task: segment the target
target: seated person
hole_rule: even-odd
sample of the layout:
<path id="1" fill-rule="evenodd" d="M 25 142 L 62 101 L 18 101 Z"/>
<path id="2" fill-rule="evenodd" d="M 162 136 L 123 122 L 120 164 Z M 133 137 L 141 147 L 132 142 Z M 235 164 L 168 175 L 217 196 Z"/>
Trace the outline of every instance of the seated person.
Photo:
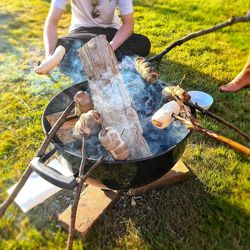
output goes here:
<path id="1" fill-rule="evenodd" d="M 250 54 L 247 62 L 245 66 L 241 71 L 232 81 L 225 85 L 220 86 L 220 91 L 225 92 L 236 92 L 245 87 L 250 86 Z"/>
<path id="2" fill-rule="evenodd" d="M 71 25 L 69 29 L 69 34 L 58 39 L 57 32 L 58 23 L 69 0 L 52 0 L 51 7 L 45 22 L 44 31 L 44 42 L 46 57 L 44 62 L 48 61 L 53 54 L 57 46 L 61 45 L 67 50 L 61 65 L 64 69 L 70 68 L 74 62 L 75 58 L 79 59 L 77 49 L 92 38 L 98 35 L 105 34 L 118 60 L 121 60 L 124 55 L 129 55 L 136 54 L 140 56 L 145 56 L 149 54 L 151 45 L 149 39 L 142 35 L 133 33 L 134 26 L 133 9 L 132 0 L 71 0 L 71 10 L 72 14 L 71 21 Z M 35 69 L 36 72 L 42 74 L 47 72 L 40 70 L 43 65 L 43 63 Z M 116 11 L 117 6 L 121 17 L 121 26 L 118 15 Z"/>

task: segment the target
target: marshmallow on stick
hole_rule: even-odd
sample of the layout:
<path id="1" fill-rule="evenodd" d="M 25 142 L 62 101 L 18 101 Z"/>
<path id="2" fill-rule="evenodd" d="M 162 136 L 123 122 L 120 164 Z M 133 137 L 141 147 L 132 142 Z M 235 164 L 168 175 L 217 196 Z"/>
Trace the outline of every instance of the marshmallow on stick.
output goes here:
<path id="1" fill-rule="evenodd" d="M 63 57 L 65 53 L 65 48 L 61 45 L 57 47 L 53 54 L 44 61 L 37 67 L 33 70 L 38 74 L 47 74 L 59 64 L 63 58 Z"/>
<path id="2" fill-rule="evenodd" d="M 107 128 L 102 129 L 99 134 L 99 140 L 106 150 L 111 153 L 111 154 L 115 160 L 126 160 L 129 156 L 129 151 L 127 143 L 123 140 L 121 136 L 115 129 L 111 127 L 107 127 Z"/>
<path id="3" fill-rule="evenodd" d="M 164 129 L 169 126 L 169 124 L 173 122 L 174 118 L 173 119 L 173 114 L 174 114 L 178 115 L 180 112 L 180 108 L 179 104 L 175 101 L 171 101 L 163 105 L 152 117 L 152 124 L 156 127 L 162 129 Z"/>

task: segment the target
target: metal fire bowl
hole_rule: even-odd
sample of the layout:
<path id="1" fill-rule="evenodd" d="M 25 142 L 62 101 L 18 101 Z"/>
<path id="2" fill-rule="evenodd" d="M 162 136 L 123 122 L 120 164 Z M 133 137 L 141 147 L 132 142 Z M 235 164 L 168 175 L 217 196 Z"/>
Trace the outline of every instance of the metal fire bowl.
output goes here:
<path id="1" fill-rule="evenodd" d="M 91 177 L 93 178 L 103 185 L 109 188 L 119 190 L 119 189 L 136 188 L 151 183 L 165 174 L 173 167 L 183 154 L 187 143 L 187 140 L 191 133 L 189 130 L 188 134 L 172 147 L 159 154 L 148 157 L 135 160 L 121 161 L 104 161 L 94 172 Z M 47 134 L 51 128 L 51 126 L 45 116 L 58 112 L 64 111 L 72 100 L 77 91 L 81 90 L 86 91 L 88 88 L 88 82 L 86 81 L 72 86 L 66 89 L 57 95 L 50 101 L 45 110 L 42 117 L 42 122 L 44 133 Z M 69 162 L 78 169 L 80 165 L 81 157 L 77 154 L 68 150 L 63 147 L 58 138 L 53 138 L 52 143 L 55 147 L 63 156 Z M 89 167 L 97 160 L 88 158 L 87 158 L 85 170 L 88 171 Z M 60 180 L 58 180 L 59 184 L 58 186 L 63 187 L 63 184 L 60 184 Z"/>

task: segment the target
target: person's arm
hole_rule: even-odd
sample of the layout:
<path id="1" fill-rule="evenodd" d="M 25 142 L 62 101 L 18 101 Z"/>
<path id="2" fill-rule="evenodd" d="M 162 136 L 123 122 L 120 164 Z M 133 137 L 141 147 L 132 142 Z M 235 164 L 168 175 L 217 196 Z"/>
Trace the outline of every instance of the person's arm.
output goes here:
<path id="1" fill-rule="evenodd" d="M 134 29 L 134 22 L 133 13 L 132 13 L 130 14 L 129 14 L 121 16 L 122 20 L 122 25 L 121 27 L 116 34 L 110 43 L 111 46 L 113 50 L 114 51 L 120 47 L 128 38 L 133 33 Z"/>
<path id="2" fill-rule="evenodd" d="M 57 34 L 57 26 L 60 19 L 63 13 L 63 9 L 60 9 L 54 6 L 51 6 L 50 10 L 46 19 L 44 29 L 44 45 L 46 58 L 53 54 L 53 53 L 55 50 L 57 42 L 58 37 Z"/>

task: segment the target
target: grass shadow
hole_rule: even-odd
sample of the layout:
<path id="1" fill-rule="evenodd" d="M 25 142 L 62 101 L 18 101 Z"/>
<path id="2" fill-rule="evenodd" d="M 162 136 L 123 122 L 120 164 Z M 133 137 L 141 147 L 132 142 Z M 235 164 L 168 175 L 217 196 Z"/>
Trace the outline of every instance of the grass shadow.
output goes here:
<path id="1" fill-rule="evenodd" d="M 250 216 L 243 210 L 238 207 L 223 200 L 220 196 L 212 195 L 204 184 L 199 181 L 194 174 L 191 173 L 190 177 L 182 183 L 158 191 L 156 190 L 137 197 L 135 206 L 131 206 L 131 198 L 128 194 L 123 196 L 114 209 L 108 211 L 99 221 L 87 238 L 87 243 L 91 249 L 93 242 L 100 245 L 93 246 L 102 249 L 118 248 L 123 246 L 124 242 L 120 242 L 120 238 L 126 238 L 133 242 L 133 247 L 143 247 L 147 246 L 147 249 L 246 249 L 250 246 L 249 237 Z"/>

